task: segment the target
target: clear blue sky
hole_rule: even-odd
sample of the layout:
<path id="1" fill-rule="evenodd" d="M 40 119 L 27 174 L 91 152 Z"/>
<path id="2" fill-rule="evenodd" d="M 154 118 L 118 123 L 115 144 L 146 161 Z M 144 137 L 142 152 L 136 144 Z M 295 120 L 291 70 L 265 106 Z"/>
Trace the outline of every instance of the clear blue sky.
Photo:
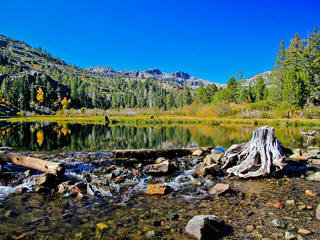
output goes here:
<path id="1" fill-rule="evenodd" d="M 226 82 L 231 75 L 235 75 L 241 70 L 246 78 L 263 71 L 272 69 L 277 52 L 279 40 L 284 40 L 287 45 L 296 32 L 305 37 L 312 31 L 314 26 L 320 27 L 320 0 L 292 0 L 288 1 L 276 0 L 213 0 L 209 1 L 199 0 L 107 0 L 103 1 L 43 0 L 33 1 L 12 0 L 0 2 L 0 34 L 24 41 L 34 47 L 40 46 L 52 54 L 68 62 L 81 67 L 97 66 L 102 65 L 111 67 L 117 70 L 145 70 L 151 68 L 158 68 L 164 72 L 184 71 L 194 76 L 216 82 Z"/>

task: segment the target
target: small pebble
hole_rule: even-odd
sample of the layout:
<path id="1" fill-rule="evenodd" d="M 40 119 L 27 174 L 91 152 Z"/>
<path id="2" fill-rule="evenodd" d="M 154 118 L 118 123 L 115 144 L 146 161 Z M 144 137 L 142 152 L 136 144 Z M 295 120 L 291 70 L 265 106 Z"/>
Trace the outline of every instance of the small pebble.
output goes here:
<path id="1" fill-rule="evenodd" d="M 298 210 L 300 210 L 301 211 L 306 209 L 307 208 L 305 204 L 302 204 L 298 206 Z"/>
<path id="2" fill-rule="evenodd" d="M 271 222 L 271 223 L 274 227 L 281 228 L 285 228 L 285 224 L 281 221 L 278 219 L 273 219 Z"/>
<path id="3" fill-rule="evenodd" d="M 295 237 L 292 233 L 288 232 L 285 232 L 285 239 L 287 240 L 291 240 L 295 238 Z"/>
<path id="4" fill-rule="evenodd" d="M 300 228 L 299 230 L 298 228 L 298 233 L 304 235 L 309 235 L 311 232 L 309 230 Z"/>
<path id="5" fill-rule="evenodd" d="M 294 206 L 295 205 L 295 201 L 293 200 L 287 200 L 286 203 L 286 205 L 290 206 Z"/>

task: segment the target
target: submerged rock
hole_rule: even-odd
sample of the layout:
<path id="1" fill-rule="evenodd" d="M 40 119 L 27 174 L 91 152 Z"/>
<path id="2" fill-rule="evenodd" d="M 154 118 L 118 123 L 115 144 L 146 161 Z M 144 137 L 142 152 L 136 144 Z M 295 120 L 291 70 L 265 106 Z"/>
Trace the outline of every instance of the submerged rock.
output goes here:
<path id="1" fill-rule="evenodd" d="M 159 163 L 153 164 L 148 165 L 143 168 L 143 172 L 148 173 L 167 173 L 169 170 L 169 161 L 167 160 L 164 161 Z"/>
<path id="2" fill-rule="evenodd" d="M 320 181 L 320 172 L 315 172 L 311 174 L 306 177 L 306 180 L 313 181 Z"/>
<path id="3" fill-rule="evenodd" d="M 147 188 L 146 194 L 152 195 L 156 195 L 157 194 L 161 195 L 169 193 L 172 189 L 168 185 L 164 184 L 149 184 Z"/>
<path id="4" fill-rule="evenodd" d="M 197 239 L 201 240 L 212 239 L 218 239 L 222 234 L 224 230 L 225 226 L 224 222 L 216 216 L 212 215 L 196 215 L 190 220 L 189 221 L 186 227 L 186 232 Z"/>
<path id="5" fill-rule="evenodd" d="M 304 235 L 309 235 L 311 232 L 310 231 L 306 229 L 300 228 L 299 230 L 298 228 L 298 233 Z"/>
<path id="6" fill-rule="evenodd" d="M 277 200 L 273 201 L 269 200 L 268 202 L 267 200 L 266 206 L 274 207 L 280 209 L 284 208 L 283 207 L 282 204 L 278 201 Z"/>
<path id="7" fill-rule="evenodd" d="M 291 199 L 287 200 L 286 201 L 286 205 L 289 206 L 294 206 L 295 205 L 295 201 Z"/>
<path id="8" fill-rule="evenodd" d="M 317 207 L 316 212 L 316 219 L 319 220 L 320 220 L 320 203 Z"/>
<path id="9" fill-rule="evenodd" d="M 284 222 L 280 221 L 282 220 L 277 219 L 273 219 L 271 222 L 271 223 L 274 227 L 281 228 L 285 228 L 285 226 Z"/>
<path id="10" fill-rule="evenodd" d="M 291 240 L 295 238 L 295 236 L 290 232 L 285 232 L 285 239 L 287 240 Z"/>
<path id="11" fill-rule="evenodd" d="M 211 194 L 215 194 L 220 195 L 224 193 L 229 190 L 230 186 L 229 184 L 225 184 L 219 183 L 217 184 L 209 190 L 210 195 Z"/>

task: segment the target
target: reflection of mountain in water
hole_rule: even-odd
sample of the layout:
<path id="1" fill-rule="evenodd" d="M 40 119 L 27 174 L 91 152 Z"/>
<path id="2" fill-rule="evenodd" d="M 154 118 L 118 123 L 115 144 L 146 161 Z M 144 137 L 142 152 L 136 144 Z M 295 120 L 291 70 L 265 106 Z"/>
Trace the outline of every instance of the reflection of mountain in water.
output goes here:
<path id="1" fill-rule="evenodd" d="M 119 126 L 107 127 L 103 125 L 99 125 L 87 124 L 88 125 L 74 124 L 40 123 L 20 123 L 1 130 L 0 139 L 2 146 L 8 146 L 13 147 L 15 151 L 59 151 L 63 152 L 72 151 L 107 151 L 115 149 L 159 148 L 166 148 L 198 146 L 220 146 L 227 148 L 233 144 L 247 141 L 250 139 L 252 131 L 258 127 L 250 126 L 242 126 L 238 125 L 230 126 L 188 125 L 182 126 L 165 126 L 145 127 Z M 276 128 L 276 135 L 283 145 L 290 147 L 302 147 L 305 142 L 298 129 L 294 128 Z M 311 144 L 319 146 L 319 138 Z"/>

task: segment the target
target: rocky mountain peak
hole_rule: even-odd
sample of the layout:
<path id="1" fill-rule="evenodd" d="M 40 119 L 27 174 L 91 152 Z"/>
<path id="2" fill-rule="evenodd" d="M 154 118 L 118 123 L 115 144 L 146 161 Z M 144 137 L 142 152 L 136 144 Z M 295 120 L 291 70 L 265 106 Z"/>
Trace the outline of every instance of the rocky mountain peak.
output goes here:
<path id="1" fill-rule="evenodd" d="M 146 73 L 154 75 L 160 75 L 163 73 L 158 69 L 150 69 L 144 72 L 146 72 Z"/>
<path id="2" fill-rule="evenodd" d="M 186 80 L 190 78 L 190 75 L 184 72 L 180 71 L 176 72 L 173 72 L 172 75 L 173 77 L 186 79 Z"/>

